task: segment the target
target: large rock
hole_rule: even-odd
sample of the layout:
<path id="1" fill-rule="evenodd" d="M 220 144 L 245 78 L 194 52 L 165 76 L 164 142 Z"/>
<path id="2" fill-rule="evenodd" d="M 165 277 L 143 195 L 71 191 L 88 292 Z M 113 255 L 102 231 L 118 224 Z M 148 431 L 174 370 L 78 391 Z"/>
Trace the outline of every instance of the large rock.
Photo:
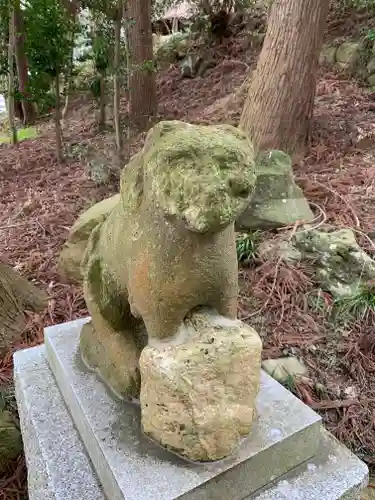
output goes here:
<path id="1" fill-rule="evenodd" d="M 324 64 L 333 65 L 336 61 L 336 54 L 337 48 L 338 47 L 326 44 L 322 47 L 321 53 L 320 51 L 319 62 L 320 64 Z"/>
<path id="2" fill-rule="evenodd" d="M 342 69 L 352 72 L 355 70 L 360 60 L 361 52 L 362 47 L 360 42 L 352 42 L 346 41 L 339 46 L 336 52 L 336 61 L 338 66 Z"/>
<path id="3" fill-rule="evenodd" d="M 291 160 L 289 156 L 281 151 L 275 150 L 260 154 L 256 159 L 256 172 L 257 178 L 255 192 L 248 207 L 245 212 L 240 215 L 236 222 L 236 228 L 249 230 L 262 229 L 272 229 L 295 223 L 297 220 L 306 221 L 312 220 L 314 216 L 302 191 L 297 185 L 294 180 Z"/>
<path id="4" fill-rule="evenodd" d="M 16 425 L 12 414 L 8 411 L 0 409 L 0 473 L 5 471 L 10 461 L 14 460 L 22 452 L 22 440 L 20 431 Z"/>
<path id="5" fill-rule="evenodd" d="M 168 338 L 176 334 L 187 314 L 196 307 L 203 305 L 215 309 L 223 316 L 234 319 L 237 313 L 238 271 L 235 242 L 234 221 L 247 206 L 254 191 L 255 182 L 254 151 L 246 136 L 236 128 L 227 125 L 209 126 L 193 125 L 177 121 L 159 122 L 148 134 L 143 148 L 122 172 L 120 199 L 108 217 L 92 230 L 81 265 L 84 275 L 84 295 L 96 335 L 83 334 L 81 338 L 81 353 L 88 365 L 96 369 L 106 380 L 107 360 L 112 359 L 110 379 L 121 377 L 115 382 L 123 397 L 138 397 L 140 382 L 138 362 L 143 345 L 142 327 L 145 325 L 149 339 Z M 119 360 L 124 369 L 118 370 Z"/>
<path id="6" fill-rule="evenodd" d="M 262 344 L 259 336 L 252 328 L 237 320 L 232 321 L 209 312 L 201 311 L 193 314 L 184 324 L 177 338 L 167 342 L 153 342 L 143 350 L 140 360 L 140 365 L 142 384 L 141 392 L 142 426 L 145 433 L 168 449 L 196 461 L 207 461 L 218 460 L 231 454 L 244 438 L 248 436 L 255 416 L 255 400 L 259 390 Z"/>
<path id="7" fill-rule="evenodd" d="M 292 357 L 286 357 L 274 359 L 270 359 L 263 361 L 262 368 L 270 375 L 274 378 L 281 383 L 286 383 L 290 377 L 295 378 L 302 377 L 306 377 L 308 371 L 306 367 L 295 357 L 291 356 Z"/>
<path id="8" fill-rule="evenodd" d="M 375 72 L 375 57 L 373 56 L 368 62 L 366 67 L 368 75 L 373 75 Z"/>
<path id="9" fill-rule="evenodd" d="M 323 231 L 313 230 L 297 232 L 294 237 L 293 242 L 297 249 L 301 251 L 303 258 L 311 261 L 314 266 L 317 280 L 321 283 L 322 287 L 329 291 L 336 297 L 346 297 L 356 295 L 361 288 L 369 281 L 375 279 L 375 261 L 361 249 L 357 242 L 353 231 L 345 229 L 334 231 Z"/>
<path id="10" fill-rule="evenodd" d="M 59 273 L 64 280 L 75 282 L 81 282 L 82 278 L 80 267 L 82 258 L 88 242 L 91 232 L 97 224 L 105 220 L 120 200 L 120 193 L 97 203 L 81 214 L 70 230 L 68 240 L 64 246 L 59 258 L 58 265 Z"/>

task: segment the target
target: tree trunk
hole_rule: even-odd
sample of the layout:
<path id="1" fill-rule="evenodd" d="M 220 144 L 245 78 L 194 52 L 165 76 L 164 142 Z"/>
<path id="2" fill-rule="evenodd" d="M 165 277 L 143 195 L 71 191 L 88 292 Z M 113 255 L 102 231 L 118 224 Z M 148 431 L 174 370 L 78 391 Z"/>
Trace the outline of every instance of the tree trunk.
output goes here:
<path id="1" fill-rule="evenodd" d="M 325 0 L 274 0 L 271 7 L 266 36 L 256 69 L 251 78 L 249 90 L 240 121 L 239 127 L 244 130 L 254 143 L 256 150 L 280 149 L 290 154 L 300 154 L 304 152 L 309 138 L 314 101 L 319 52 L 322 44 L 325 22 L 329 3 Z"/>
<path id="2" fill-rule="evenodd" d="M 15 125 L 14 93 L 14 58 L 15 36 L 14 14 L 14 10 L 13 6 L 10 6 L 9 25 L 9 35 L 8 58 L 8 72 L 9 70 L 8 79 L 8 118 L 10 133 L 11 144 L 17 144 L 17 131 Z"/>
<path id="3" fill-rule="evenodd" d="M 15 51 L 19 89 L 21 96 L 21 101 L 23 113 L 23 120 L 24 124 L 31 124 L 35 119 L 35 109 L 32 102 L 29 99 L 31 98 L 28 87 L 29 80 L 28 73 L 28 61 L 25 53 L 24 26 L 21 8 L 19 0 L 16 0 L 14 4 L 15 18 L 15 28 L 16 32 Z"/>
<path id="4" fill-rule="evenodd" d="M 121 162 L 122 152 L 123 147 L 122 134 L 120 126 L 120 84 L 119 80 L 120 64 L 121 37 L 122 15 L 123 13 L 122 0 L 118 0 L 117 5 L 117 15 L 115 23 L 115 36 L 114 59 L 114 119 L 116 142 L 117 152 L 119 161 Z"/>
<path id="5" fill-rule="evenodd" d="M 72 85 L 73 72 L 74 64 L 74 42 L 73 44 L 75 33 L 73 32 L 71 33 L 72 39 L 72 43 L 71 52 L 69 58 L 69 63 L 65 77 L 64 88 L 65 100 L 65 104 L 61 114 L 63 121 L 66 117 L 68 112 L 69 107 L 70 93 Z M 68 0 L 63 0 L 62 3 L 70 16 L 75 23 L 79 8 L 78 3 L 74 0 L 70 1 Z"/>
<path id="6" fill-rule="evenodd" d="M 60 99 L 60 75 L 61 74 L 57 73 L 55 80 L 56 101 L 55 114 L 55 123 L 56 145 L 56 154 L 58 162 L 60 163 L 63 161 L 62 142 L 61 120 Z"/>
<path id="7" fill-rule="evenodd" d="M 69 56 L 69 62 L 67 70 L 65 76 L 64 86 L 65 102 L 64 107 L 61 114 L 63 120 L 64 119 L 65 119 L 67 115 L 69 107 L 69 102 L 70 94 L 72 83 L 72 78 L 74 62 L 73 59 L 74 47 L 72 43 L 72 45 L 71 52 Z M 72 36 L 74 37 L 74 33 Z"/>
<path id="8" fill-rule="evenodd" d="M 99 102 L 100 108 L 99 127 L 100 129 L 104 129 L 106 124 L 106 101 L 105 80 L 105 75 L 102 71 L 99 76 L 100 80 L 99 82 L 100 86 L 100 104 Z"/>
<path id="9" fill-rule="evenodd" d="M 130 122 L 133 129 L 140 130 L 144 130 L 148 129 L 151 122 L 157 111 L 155 67 L 154 69 L 151 18 L 151 0 L 130 0 L 128 4 L 129 38 L 130 60 L 130 87 L 129 91 L 130 105 Z"/>
<path id="10" fill-rule="evenodd" d="M 42 291 L 38 289 L 15 271 L 11 267 L 0 261 L 0 355 L 3 355 L 14 341 L 19 337 L 25 324 L 24 310 L 36 311 L 42 310 L 47 304 L 47 297 Z"/>

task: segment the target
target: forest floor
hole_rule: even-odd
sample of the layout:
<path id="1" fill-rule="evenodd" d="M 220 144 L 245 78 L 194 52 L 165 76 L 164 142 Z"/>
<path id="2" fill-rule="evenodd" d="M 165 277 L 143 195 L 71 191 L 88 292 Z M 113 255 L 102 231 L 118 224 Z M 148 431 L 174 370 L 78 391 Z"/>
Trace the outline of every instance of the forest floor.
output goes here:
<path id="1" fill-rule="evenodd" d="M 50 298 L 47 309 L 41 314 L 28 314 L 28 325 L 18 341 L 0 361 L 0 383 L 12 380 L 12 351 L 26 346 L 37 345 L 43 341 L 43 327 L 87 315 L 81 288 L 62 283 L 56 269 L 57 258 L 71 226 L 82 210 L 116 191 L 117 185 L 96 187 L 88 178 L 81 152 L 89 146 L 107 155 L 113 154 L 113 140 L 111 135 L 97 132 L 96 111 L 92 102 L 77 102 L 64 127 L 66 161 L 60 165 L 55 160 L 53 123 L 48 121 L 40 125 L 38 138 L 21 142 L 17 149 L 6 144 L 0 145 L 0 255 L 23 275 L 49 292 Z M 269 358 L 291 353 L 301 357 L 309 370 L 310 383 L 295 383 L 292 388 L 296 395 L 321 414 L 328 429 L 375 470 L 375 442 L 373 438 L 375 419 L 375 311 L 370 312 L 362 321 L 352 321 L 343 328 L 331 322 L 328 312 L 333 300 L 324 293 L 322 303 L 305 299 L 318 293 L 318 286 L 313 279 L 311 269 L 302 266 L 292 267 L 278 262 L 258 260 L 240 269 L 240 286 L 239 315 L 258 329 L 264 341 L 264 357 Z M 375 246 L 369 235 L 375 231 L 375 93 L 342 76 L 322 71 L 318 79 L 312 142 L 307 157 L 295 167 L 295 174 L 308 199 L 329 222 L 340 228 L 352 228 L 358 236 L 358 240 L 371 255 L 375 256 Z M 158 93 L 160 117 L 179 119 L 197 123 L 226 123 L 237 124 L 245 95 L 241 86 L 256 60 L 257 49 L 249 50 L 249 40 L 240 37 L 227 40 L 214 50 L 218 64 L 203 77 L 182 80 L 178 67 L 171 67 L 158 76 Z M 21 455 L 0 482 L 0 499 L 26 498 L 26 479 L 24 459 Z M 132 140 L 131 153 L 138 151 L 144 139 L 142 134 Z M 287 228 L 277 234 L 296 229 Z"/>

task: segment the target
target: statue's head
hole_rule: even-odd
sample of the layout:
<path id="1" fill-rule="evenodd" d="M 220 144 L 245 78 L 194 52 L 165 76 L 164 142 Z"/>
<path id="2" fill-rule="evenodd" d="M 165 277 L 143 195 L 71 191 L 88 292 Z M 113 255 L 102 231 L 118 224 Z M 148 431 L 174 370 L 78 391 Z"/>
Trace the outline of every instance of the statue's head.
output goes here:
<path id="1" fill-rule="evenodd" d="M 254 190 L 256 178 L 254 164 L 254 154 L 251 142 L 237 129 L 228 125 L 211 126 L 193 125 L 178 121 L 164 121 L 157 124 L 148 134 L 144 148 L 143 165 L 143 180 L 146 191 L 152 190 L 154 200 L 167 219 L 177 219 L 184 223 L 189 230 L 197 233 L 216 232 L 231 224 L 249 205 Z"/>

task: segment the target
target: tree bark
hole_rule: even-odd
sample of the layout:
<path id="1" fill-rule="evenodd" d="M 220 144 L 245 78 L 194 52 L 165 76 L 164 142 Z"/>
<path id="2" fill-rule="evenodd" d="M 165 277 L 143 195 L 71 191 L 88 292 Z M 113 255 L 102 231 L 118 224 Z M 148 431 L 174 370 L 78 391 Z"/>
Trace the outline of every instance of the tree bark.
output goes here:
<path id="1" fill-rule="evenodd" d="M 304 152 L 309 139 L 315 94 L 319 52 L 322 44 L 326 17 L 329 3 L 325 0 L 274 0 L 271 7 L 266 36 L 256 69 L 251 78 L 249 90 L 240 121 L 239 127 L 244 130 L 253 142 L 256 150 L 280 149 L 290 154 L 298 155 Z"/>
<path id="2" fill-rule="evenodd" d="M 25 43 L 24 24 L 19 0 L 14 1 L 16 39 L 15 42 L 15 51 L 19 89 L 21 96 L 21 102 L 23 113 L 23 120 L 24 124 L 31 124 L 35 119 L 35 109 L 33 104 L 30 100 L 28 70 L 28 63 L 25 51 Z"/>
<path id="3" fill-rule="evenodd" d="M 10 6 L 9 25 L 9 35 L 8 58 L 8 72 L 9 70 L 8 79 L 8 118 L 10 133 L 11 144 L 17 144 L 17 131 L 15 125 L 15 119 L 14 96 L 14 58 L 15 36 L 14 9 L 12 5 Z"/>
<path id="4" fill-rule="evenodd" d="M 106 124 L 106 97 L 105 80 L 105 76 L 104 72 L 100 72 L 99 76 L 100 94 L 100 100 L 99 104 L 100 108 L 99 123 L 99 127 L 100 129 L 104 129 Z"/>
<path id="5" fill-rule="evenodd" d="M 122 0 L 117 0 L 117 15 L 115 23 L 115 36 L 114 59 L 114 119 L 116 143 L 118 158 L 121 163 L 123 144 L 122 137 L 122 133 L 120 125 L 120 84 L 119 80 L 120 66 L 121 35 L 122 19 L 123 9 L 122 4 Z"/>
<path id="6" fill-rule="evenodd" d="M 137 130 L 147 130 L 157 112 L 156 85 L 156 77 L 153 60 L 152 30 L 151 19 L 151 0 L 130 0 L 128 3 L 129 41 L 130 59 L 130 87 L 129 91 L 130 107 L 130 119 L 131 127 Z"/>
<path id="7" fill-rule="evenodd" d="M 71 52 L 69 58 L 69 63 L 65 77 L 64 88 L 65 100 L 65 104 L 61 114 L 63 121 L 68 114 L 69 106 L 70 93 L 72 85 L 72 76 L 74 64 L 74 44 L 72 43 Z M 74 0 L 62 0 L 62 3 L 68 13 L 74 22 L 75 22 L 78 14 L 79 6 L 78 2 Z M 74 38 L 74 33 L 70 33 L 73 39 L 72 42 L 73 42 Z"/>
<path id="8" fill-rule="evenodd" d="M 38 311 L 47 306 L 47 296 L 40 290 L 30 283 L 9 266 L 0 261 L 0 355 L 4 354 L 9 347 L 20 335 L 25 324 L 24 310 Z"/>
<path id="9" fill-rule="evenodd" d="M 62 141 L 61 120 L 60 97 L 60 75 L 61 74 L 57 73 L 55 80 L 56 103 L 55 110 L 55 123 L 56 145 L 56 154 L 58 162 L 61 163 L 63 160 Z"/>

